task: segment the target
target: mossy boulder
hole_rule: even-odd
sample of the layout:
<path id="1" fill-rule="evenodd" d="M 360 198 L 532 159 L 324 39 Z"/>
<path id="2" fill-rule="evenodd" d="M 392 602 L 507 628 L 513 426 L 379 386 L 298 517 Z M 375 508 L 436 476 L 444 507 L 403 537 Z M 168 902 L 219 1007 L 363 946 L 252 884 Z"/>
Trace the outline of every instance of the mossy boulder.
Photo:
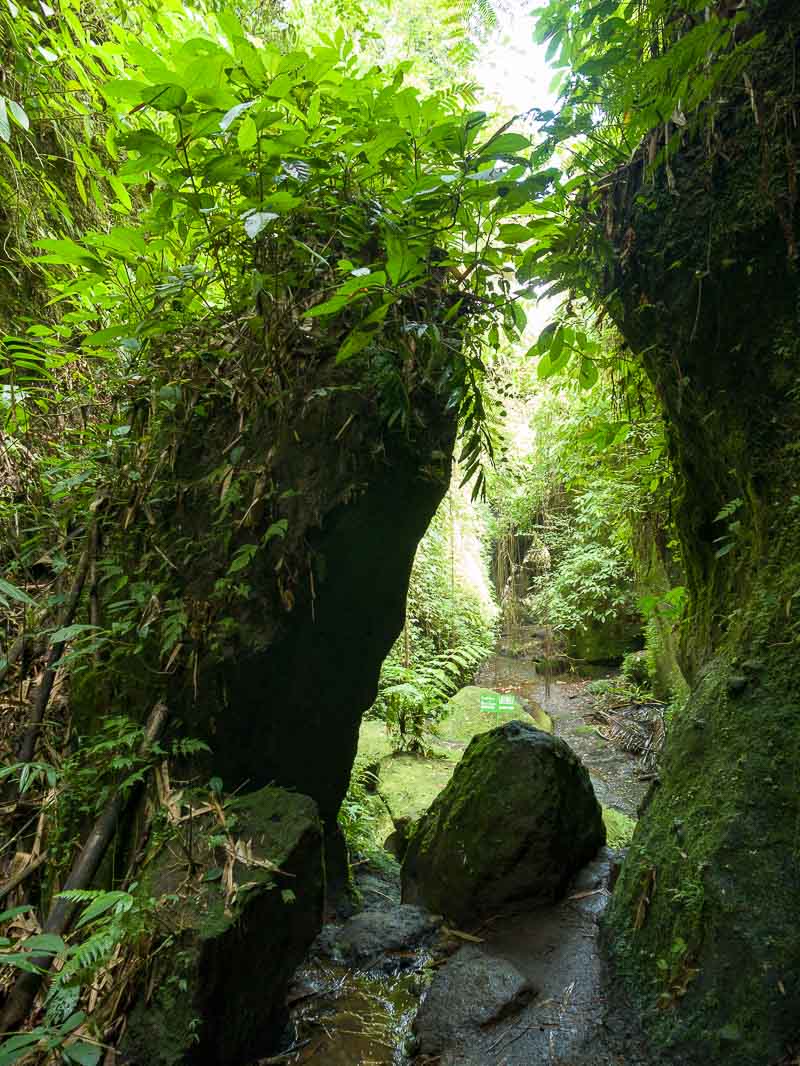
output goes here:
<path id="1" fill-rule="evenodd" d="M 385 754 L 379 764 L 378 790 L 400 835 L 397 850 L 402 851 L 411 827 L 430 806 L 448 782 L 471 740 L 477 735 L 487 732 L 501 723 L 512 721 L 529 722 L 532 717 L 538 727 L 547 732 L 553 732 L 552 720 L 537 703 L 524 705 L 515 695 L 513 709 L 497 713 L 481 711 L 481 697 L 501 695 L 493 690 L 476 686 L 466 686 L 451 699 L 431 741 L 434 757 L 403 753 Z M 363 722 L 361 728 L 357 761 L 371 758 L 390 747 L 383 724 L 375 722 Z"/>
<path id="2" fill-rule="evenodd" d="M 421 903 L 464 925 L 517 900 L 548 904 L 561 896 L 573 874 L 605 844 L 606 834 L 601 811 L 584 765 L 564 741 L 521 721 L 508 722 L 474 738 L 448 784 L 416 826 L 402 867 L 403 901 Z"/>
<path id="3" fill-rule="evenodd" d="M 610 621 L 591 624 L 584 628 L 572 631 L 568 637 L 568 649 L 570 657 L 591 664 L 614 665 L 620 664 L 626 655 L 641 648 L 643 643 L 642 624 L 638 618 L 619 617 Z"/>
<path id="4" fill-rule="evenodd" d="M 273 1049 L 284 1023 L 286 986 L 321 925 L 324 889 L 322 835 L 316 804 L 308 797 L 269 787 L 231 801 L 224 807 L 225 827 L 213 813 L 194 819 L 191 849 L 193 863 L 181 861 L 181 847 L 166 847 L 152 862 L 143 885 L 151 896 L 174 899 L 160 911 L 172 942 L 157 954 L 156 968 L 147 985 L 154 990 L 149 997 L 143 993 L 130 1015 L 121 1051 L 121 1062 L 135 1066 L 207 1066 L 224 1063 L 229 1066 L 250 1062 Z"/>

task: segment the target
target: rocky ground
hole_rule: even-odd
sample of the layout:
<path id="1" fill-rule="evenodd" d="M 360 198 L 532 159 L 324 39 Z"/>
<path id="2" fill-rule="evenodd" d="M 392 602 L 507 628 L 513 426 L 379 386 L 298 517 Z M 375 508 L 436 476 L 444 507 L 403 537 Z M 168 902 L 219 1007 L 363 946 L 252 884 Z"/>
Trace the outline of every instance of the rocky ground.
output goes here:
<path id="1" fill-rule="evenodd" d="M 617 999 L 598 945 L 598 921 L 606 905 L 618 853 L 606 847 L 575 879 L 565 898 L 555 905 L 533 908 L 518 906 L 490 916 L 479 925 L 456 930 L 419 908 L 400 904 L 399 869 L 389 858 L 380 870 L 366 864 L 356 871 L 362 900 L 360 912 L 326 926 L 297 976 L 291 999 L 292 1015 L 285 1053 L 268 1062 L 308 1062 L 341 1066 L 514 1066 L 649 1066 L 659 1060 L 645 1048 L 629 1007 Z M 547 725 L 542 709 L 552 718 L 556 731 L 583 759 L 609 824 L 609 811 L 633 817 L 647 789 L 636 760 L 608 744 L 591 724 L 591 699 L 583 681 L 560 678 L 547 683 L 523 660 L 495 656 L 482 668 L 476 684 L 501 693 L 515 693 L 522 706 L 534 711 L 536 724 Z M 388 758 L 375 749 L 368 756 L 386 759 L 387 780 L 394 780 L 392 817 L 417 816 L 446 784 L 471 734 L 497 724 L 474 715 L 473 700 L 463 699 L 437 742 L 439 759 Z M 421 761 L 433 764 L 425 774 Z"/>

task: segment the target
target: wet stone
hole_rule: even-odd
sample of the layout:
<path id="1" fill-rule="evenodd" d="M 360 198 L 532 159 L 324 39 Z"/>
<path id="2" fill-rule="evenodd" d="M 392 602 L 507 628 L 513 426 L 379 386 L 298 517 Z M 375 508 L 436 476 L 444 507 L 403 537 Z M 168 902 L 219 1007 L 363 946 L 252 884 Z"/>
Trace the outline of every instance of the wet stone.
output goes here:
<path id="1" fill-rule="evenodd" d="M 469 945 L 464 947 L 438 971 L 420 1009 L 415 1025 L 419 1050 L 422 1054 L 437 1055 L 448 1049 L 454 1051 L 466 1045 L 488 1027 L 522 1009 L 536 994 L 532 986 L 513 964 L 502 958 L 485 954 L 476 946 Z"/>
<path id="2" fill-rule="evenodd" d="M 382 910 L 364 911 L 349 919 L 341 926 L 326 926 L 313 944 L 312 954 L 329 958 L 338 963 L 347 963 L 367 969 L 388 964 L 396 968 L 403 968 L 403 959 L 391 954 L 416 948 L 432 940 L 441 922 L 441 918 L 433 915 L 420 907 L 404 904 Z"/>

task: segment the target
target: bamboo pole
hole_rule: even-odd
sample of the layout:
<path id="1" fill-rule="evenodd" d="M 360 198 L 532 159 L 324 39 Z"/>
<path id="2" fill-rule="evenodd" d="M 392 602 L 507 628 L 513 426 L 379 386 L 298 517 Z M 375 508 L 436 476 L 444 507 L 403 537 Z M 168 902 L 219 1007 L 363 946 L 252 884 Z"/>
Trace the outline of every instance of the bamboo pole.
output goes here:
<path id="1" fill-rule="evenodd" d="M 94 879 L 123 812 L 132 795 L 118 791 L 109 801 L 98 817 L 73 865 L 63 890 L 86 889 Z M 0 1016 L 0 1036 L 16 1030 L 29 1014 L 39 989 L 52 963 L 52 956 L 32 957 L 31 961 L 41 972 L 20 974 L 10 991 Z M 61 936 L 67 932 L 78 904 L 62 898 L 56 898 L 43 925 L 42 932 Z M 145 755 L 162 732 L 168 718 L 168 710 L 165 704 L 157 703 L 151 712 L 145 730 L 145 735 L 137 751 L 140 756 Z"/>

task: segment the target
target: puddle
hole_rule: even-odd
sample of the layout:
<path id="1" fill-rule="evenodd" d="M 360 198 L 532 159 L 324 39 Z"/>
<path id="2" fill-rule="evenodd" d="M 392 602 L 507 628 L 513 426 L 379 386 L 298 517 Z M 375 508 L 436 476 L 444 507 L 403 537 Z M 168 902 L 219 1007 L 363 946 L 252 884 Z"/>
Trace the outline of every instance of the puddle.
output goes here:
<path id="1" fill-rule="evenodd" d="M 385 974 L 374 971 L 355 971 L 339 966 L 311 962 L 298 969 L 289 997 L 291 1019 L 288 1032 L 287 1050 L 282 1058 L 271 1060 L 291 1064 L 308 1062 L 328 1066 L 408 1066 L 413 1043 L 412 1028 L 422 992 L 427 982 L 426 975 L 420 971 Z M 427 954 L 407 953 L 414 956 L 417 968 L 427 961 Z"/>

